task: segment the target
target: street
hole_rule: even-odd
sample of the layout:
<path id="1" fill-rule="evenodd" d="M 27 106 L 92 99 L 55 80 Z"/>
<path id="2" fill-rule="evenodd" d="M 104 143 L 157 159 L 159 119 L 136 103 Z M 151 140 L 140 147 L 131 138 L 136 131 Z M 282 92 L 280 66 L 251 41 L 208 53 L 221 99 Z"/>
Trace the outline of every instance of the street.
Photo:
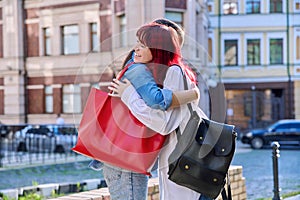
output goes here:
<path id="1" fill-rule="evenodd" d="M 272 152 L 272 148 L 267 147 L 263 149 L 259 150 L 252 150 L 249 145 L 242 144 L 240 141 L 237 141 L 237 147 L 235 156 L 232 163 L 234 165 L 243 165 L 243 175 L 246 179 L 247 199 L 252 200 L 260 198 L 269 198 L 273 197 L 273 175 Z M 281 189 L 280 195 L 294 191 L 300 191 L 300 167 L 299 169 L 300 161 L 300 146 L 296 147 L 280 147 L 280 157 L 278 158 L 279 178 L 279 186 Z"/>
<path id="2" fill-rule="evenodd" d="M 57 165 L 50 165 L 46 164 L 42 166 L 20 168 L 8 170 L 0 170 L 0 189 L 16 188 L 23 186 L 30 186 L 34 181 L 40 184 L 49 183 L 53 183 L 77 181 L 81 181 L 86 179 L 101 178 L 102 176 L 101 172 L 97 172 L 87 168 L 88 162 L 79 161 L 79 162 Z M 255 200 L 261 198 L 273 198 L 273 177 L 272 154 L 272 148 L 265 148 L 261 150 L 252 150 L 249 145 L 241 144 L 241 142 L 237 140 L 237 149 L 233 160 L 232 165 L 241 165 L 243 168 L 243 175 L 246 180 L 247 200 Z M 282 189 L 280 193 L 281 195 L 287 193 L 300 190 L 300 147 L 286 148 L 288 147 L 280 147 L 280 156 L 278 161 L 279 173 L 279 187 Z"/>

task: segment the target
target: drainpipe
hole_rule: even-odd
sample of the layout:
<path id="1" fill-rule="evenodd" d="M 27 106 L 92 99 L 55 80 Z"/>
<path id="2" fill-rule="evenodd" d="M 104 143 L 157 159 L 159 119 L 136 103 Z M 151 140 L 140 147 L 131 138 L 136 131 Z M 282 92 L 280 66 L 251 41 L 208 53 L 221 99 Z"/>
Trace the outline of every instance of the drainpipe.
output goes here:
<path id="1" fill-rule="evenodd" d="M 219 3 L 218 8 L 218 67 L 217 65 L 219 72 L 219 80 L 221 83 L 221 0 L 218 0 L 218 5 Z"/>
<path id="2" fill-rule="evenodd" d="M 26 15 L 24 3 L 24 1 L 21 1 L 21 8 L 22 12 L 21 14 L 22 20 L 23 38 L 23 69 L 24 87 L 24 123 L 28 123 L 28 92 L 27 88 L 28 82 L 28 76 L 26 64 L 27 50 L 27 40 L 26 27 L 25 23 Z"/>
<path id="3" fill-rule="evenodd" d="M 287 52 L 287 66 L 288 84 L 288 116 L 289 118 L 293 118 L 292 109 L 292 84 L 291 80 L 290 65 L 290 53 L 289 46 L 290 48 L 289 42 L 290 44 L 289 31 L 289 0 L 286 0 L 286 30 L 287 40 L 286 44 Z"/>

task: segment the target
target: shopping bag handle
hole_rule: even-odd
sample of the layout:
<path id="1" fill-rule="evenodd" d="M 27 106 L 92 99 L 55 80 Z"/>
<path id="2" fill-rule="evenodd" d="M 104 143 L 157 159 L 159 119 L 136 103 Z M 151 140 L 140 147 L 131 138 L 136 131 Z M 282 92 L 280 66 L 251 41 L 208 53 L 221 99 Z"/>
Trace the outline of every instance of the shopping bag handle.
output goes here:
<path id="1" fill-rule="evenodd" d="M 129 67 L 133 64 L 133 62 L 129 62 L 118 74 L 116 78 L 118 80 L 120 80 Z"/>
<path id="2" fill-rule="evenodd" d="M 132 62 L 134 61 L 130 62 L 127 64 L 126 65 L 118 74 L 116 78 L 118 80 L 120 80 L 123 76 L 127 70 L 134 62 Z M 112 94 L 114 92 L 111 91 L 108 93 Z"/>

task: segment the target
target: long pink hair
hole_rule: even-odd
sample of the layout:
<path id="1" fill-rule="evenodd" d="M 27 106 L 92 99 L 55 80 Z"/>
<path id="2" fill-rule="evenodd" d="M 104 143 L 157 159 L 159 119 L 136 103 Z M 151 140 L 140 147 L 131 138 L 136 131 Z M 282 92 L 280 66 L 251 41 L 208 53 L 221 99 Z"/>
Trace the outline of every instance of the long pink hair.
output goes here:
<path id="1" fill-rule="evenodd" d="M 172 65 L 177 65 L 182 68 L 190 79 L 194 82 L 196 82 L 196 77 L 192 70 L 187 66 L 182 63 L 182 59 L 180 50 L 180 46 L 177 34 L 174 29 L 166 26 L 155 23 L 150 23 L 139 28 L 136 34 L 137 37 L 140 42 L 149 48 L 153 56 L 153 60 L 149 63 L 147 65 L 149 69 L 152 73 L 155 80 L 158 85 L 162 87 L 168 68 Z"/>

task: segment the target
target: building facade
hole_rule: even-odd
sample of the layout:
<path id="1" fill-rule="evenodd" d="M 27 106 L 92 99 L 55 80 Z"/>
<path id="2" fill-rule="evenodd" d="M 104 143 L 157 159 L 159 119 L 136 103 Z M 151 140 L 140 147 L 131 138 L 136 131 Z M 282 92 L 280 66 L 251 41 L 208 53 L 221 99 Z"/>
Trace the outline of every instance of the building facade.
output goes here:
<path id="1" fill-rule="evenodd" d="M 58 112 L 64 118 L 66 123 L 78 123 L 91 87 L 95 86 L 104 89 L 109 83 L 114 75 L 120 68 L 122 60 L 136 42 L 135 33 L 138 27 L 157 18 L 164 17 L 174 21 L 183 27 L 186 33 L 185 44 L 182 51 L 185 59 L 189 60 L 198 72 L 205 75 L 201 84 L 206 85 L 207 81 L 213 82 L 216 67 L 208 68 L 208 56 L 206 51 L 208 44 L 208 16 L 206 8 L 206 1 L 196 0 L 180 0 L 176 1 L 166 0 L 70 0 L 0 0 L 0 121 L 7 124 L 26 123 L 54 123 Z M 209 113 L 209 99 L 204 94 L 200 101 L 205 111 Z M 209 90 L 202 86 L 203 94 Z"/>
<path id="2" fill-rule="evenodd" d="M 210 0 L 208 3 L 209 17 L 211 23 L 209 29 L 208 50 L 211 57 L 211 63 L 217 66 L 220 73 L 219 79 L 223 82 L 226 89 L 227 111 L 227 121 L 235 124 L 242 128 L 260 127 L 280 119 L 289 118 L 300 118 L 300 0 L 293 0 Z"/>

